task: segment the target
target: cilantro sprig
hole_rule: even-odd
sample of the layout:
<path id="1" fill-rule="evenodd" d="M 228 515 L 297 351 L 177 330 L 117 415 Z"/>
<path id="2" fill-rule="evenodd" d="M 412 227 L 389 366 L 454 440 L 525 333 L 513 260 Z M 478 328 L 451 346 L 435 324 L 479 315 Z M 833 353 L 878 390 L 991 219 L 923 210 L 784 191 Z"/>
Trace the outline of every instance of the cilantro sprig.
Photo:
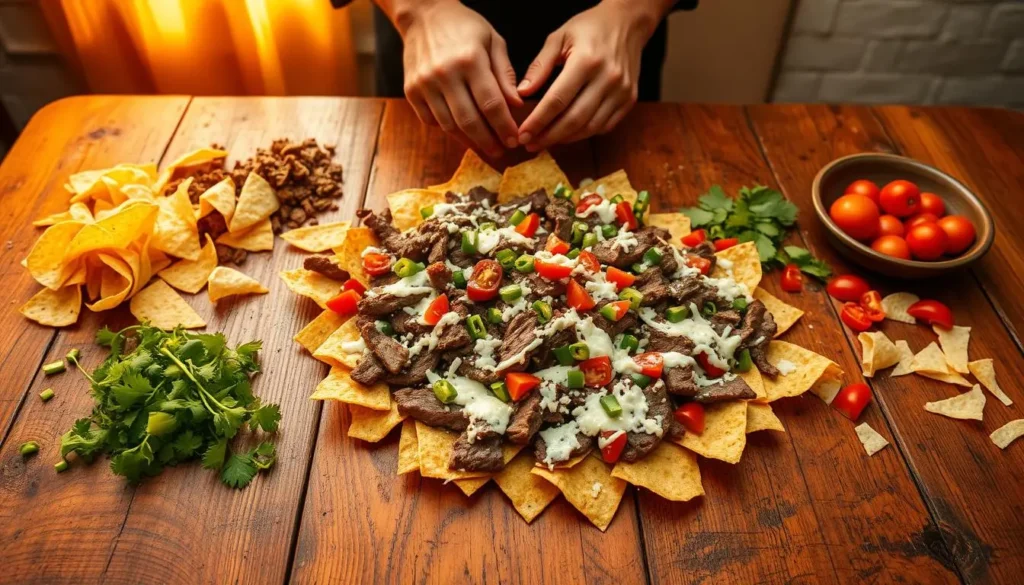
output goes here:
<path id="1" fill-rule="evenodd" d="M 814 258 L 806 249 L 796 246 L 783 246 L 783 240 L 796 221 L 799 209 L 778 191 L 765 186 L 742 187 L 735 199 L 728 196 L 720 185 L 714 185 L 698 199 L 698 205 L 680 210 L 690 219 L 692 228 L 705 228 L 709 239 L 736 238 L 741 242 L 753 242 L 766 271 L 792 263 L 796 264 L 802 271 L 823 281 L 831 275 L 831 270 L 827 263 Z"/>
<path id="2" fill-rule="evenodd" d="M 83 370 L 76 359 L 71 360 L 90 382 L 95 405 L 90 417 L 79 419 L 61 439 L 61 457 L 72 453 L 89 462 L 102 453 L 111 456 L 111 470 L 133 482 L 159 474 L 164 467 L 201 457 L 204 467 L 219 471 L 224 484 L 237 488 L 248 485 L 258 472 L 272 466 L 276 458 L 275 446 L 266 440 L 251 450 L 232 453 L 228 443 L 248 424 L 250 431 L 276 432 L 281 416 L 278 404 L 263 404 L 251 391 L 251 377 L 259 372 L 258 352 L 262 344 L 258 340 L 229 348 L 223 335 L 190 333 L 180 328 L 170 333 L 147 325 L 136 325 L 114 333 L 105 327 L 97 333 L 96 343 L 111 349 L 108 358 L 90 374 Z"/>

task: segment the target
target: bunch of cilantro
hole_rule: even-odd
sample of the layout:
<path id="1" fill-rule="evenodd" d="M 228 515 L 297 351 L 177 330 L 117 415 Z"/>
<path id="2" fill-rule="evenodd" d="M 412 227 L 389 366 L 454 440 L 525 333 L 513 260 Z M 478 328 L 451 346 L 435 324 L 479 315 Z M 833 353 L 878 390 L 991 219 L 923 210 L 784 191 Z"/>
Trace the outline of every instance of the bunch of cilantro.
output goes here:
<path id="1" fill-rule="evenodd" d="M 189 333 L 181 328 L 169 333 L 147 325 L 136 325 L 117 332 L 104 328 L 97 333 L 96 343 L 110 348 L 110 355 L 90 375 L 83 370 L 76 359 L 72 360 L 89 380 L 95 403 L 91 416 L 77 421 L 61 441 L 61 457 L 73 452 L 88 462 L 101 453 L 109 455 L 113 472 L 133 482 L 158 474 L 167 466 L 201 457 L 203 467 L 219 471 L 223 483 L 236 489 L 248 485 L 258 472 L 269 468 L 277 458 L 274 445 L 266 440 L 251 450 L 232 453 L 228 443 L 247 424 L 251 431 L 276 432 L 280 419 L 279 406 L 262 403 L 251 391 L 250 378 L 260 371 L 257 354 L 262 342 L 253 341 L 229 349 L 222 334 Z"/>
<path id="2" fill-rule="evenodd" d="M 786 200 L 780 192 L 761 185 L 741 188 L 736 199 L 728 197 L 720 185 L 714 185 L 698 201 L 698 207 L 682 208 L 681 212 L 689 218 L 693 229 L 704 228 L 710 240 L 736 237 L 741 242 L 754 242 L 763 266 L 767 270 L 792 263 L 797 265 L 802 271 L 823 281 L 830 277 L 832 272 L 828 264 L 815 258 L 804 248 L 797 246 L 782 246 L 783 241 L 789 228 L 795 223 L 798 213 L 796 205 Z"/>

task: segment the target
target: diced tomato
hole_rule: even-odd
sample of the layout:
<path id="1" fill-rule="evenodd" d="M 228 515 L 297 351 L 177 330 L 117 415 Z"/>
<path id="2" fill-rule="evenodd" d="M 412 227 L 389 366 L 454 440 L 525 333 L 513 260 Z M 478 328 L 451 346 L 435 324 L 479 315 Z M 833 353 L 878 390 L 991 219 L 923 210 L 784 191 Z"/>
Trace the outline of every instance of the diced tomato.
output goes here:
<path id="1" fill-rule="evenodd" d="M 600 194 L 593 193 L 582 198 L 577 205 L 576 210 L 577 215 L 581 214 L 591 207 L 602 202 L 603 198 Z"/>
<path id="2" fill-rule="evenodd" d="M 497 296 L 499 287 L 503 276 L 503 271 L 501 265 L 497 262 L 493 260 L 481 260 L 474 267 L 470 281 L 467 285 L 467 294 L 472 301 L 477 302 L 487 301 Z"/>
<path id="3" fill-rule="evenodd" d="M 697 362 L 710 378 L 718 378 L 725 374 L 726 370 L 714 365 L 715 364 L 710 363 L 709 356 L 704 352 L 699 352 L 696 357 Z"/>
<path id="4" fill-rule="evenodd" d="M 860 305 L 864 310 L 868 318 L 873 322 L 880 322 L 885 320 L 886 314 L 881 302 L 881 296 L 877 291 L 871 290 L 862 295 L 860 299 Z"/>
<path id="5" fill-rule="evenodd" d="M 583 372 L 585 380 L 585 385 L 591 387 L 602 387 L 612 381 L 613 373 L 611 361 L 608 356 L 601 356 L 588 359 L 579 363 L 579 368 Z"/>
<path id="6" fill-rule="evenodd" d="M 450 307 L 448 298 L 446 294 L 442 294 L 433 300 L 429 305 L 423 316 L 423 321 L 429 325 L 436 325 L 445 314 L 449 312 Z"/>
<path id="7" fill-rule="evenodd" d="M 619 224 L 627 227 L 631 231 L 635 230 L 639 227 L 639 223 L 633 211 L 632 204 L 627 201 L 623 201 L 615 205 L 616 218 Z"/>
<path id="8" fill-rule="evenodd" d="M 716 251 L 721 251 L 732 247 L 738 244 L 739 242 L 738 238 L 724 238 L 713 241 L 713 243 Z"/>
<path id="9" fill-rule="evenodd" d="M 839 411 L 845 416 L 852 421 L 856 421 L 859 417 L 864 409 L 871 399 L 871 391 L 867 384 L 863 383 L 856 383 L 845 387 L 836 395 L 831 404 L 832 407 Z"/>
<path id="10" fill-rule="evenodd" d="M 863 279 L 855 275 L 849 274 L 836 276 L 828 282 L 826 289 L 829 295 L 840 301 L 847 302 L 858 302 L 863 294 L 870 290 L 869 284 Z"/>
<path id="11" fill-rule="evenodd" d="M 661 377 L 664 365 L 663 355 L 658 352 L 645 352 L 634 357 L 634 362 L 640 366 L 643 375 L 656 379 Z"/>
<path id="12" fill-rule="evenodd" d="M 554 234 L 549 235 L 545 245 L 545 250 L 554 254 L 566 254 L 570 249 L 570 245 Z"/>
<path id="13" fill-rule="evenodd" d="M 681 238 L 682 244 L 687 247 L 694 247 L 707 240 L 706 230 L 702 228 L 691 232 Z"/>
<path id="14" fill-rule="evenodd" d="M 538 213 L 529 213 L 515 228 L 516 232 L 525 237 L 533 237 L 540 225 L 540 219 Z"/>
<path id="15" fill-rule="evenodd" d="M 684 263 L 690 267 L 699 270 L 702 275 L 706 275 L 710 272 L 711 266 L 711 261 L 695 254 L 688 254 L 684 256 Z"/>
<path id="16" fill-rule="evenodd" d="M 841 319 L 848 327 L 854 331 L 859 332 L 867 331 L 871 327 L 872 323 L 865 310 L 857 303 L 848 302 L 844 304 L 840 314 Z"/>
<path id="17" fill-rule="evenodd" d="M 348 290 L 343 292 L 326 302 L 327 308 L 341 315 L 351 315 L 357 313 L 357 304 L 361 297 L 359 293 L 353 290 Z"/>
<path id="18" fill-rule="evenodd" d="M 608 442 L 605 446 L 601 448 L 602 458 L 606 463 L 616 463 L 619 459 L 624 448 L 627 442 L 627 433 L 623 431 L 604 430 L 600 432 L 600 437 L 607 440 L 618 433 L 615 439 Z"/>
<path id="19" fill-rule="evenodd" d="M 803 282 L 803 277 L 798 266 L 792 263 L 787 265 L 783 271 L 781 279 L 781 287 L 784 291 L 792 293 L 800 292 L 802 290 Z"/>
<path id="20" fill-rule="evenodd" d="M 628 272 L 626 272 L 613 266 L 609 266 L 606 272 L 606 280 L 615 284 L 618 291 L 619 291 L 632 285 L 636 281 L 636 276 Z"/>
<path id="21" fill-rule="evenodd" d="M 578 263 L 583 265 L 586 270 L 591 273 L 596 273 L 600 272 L 601 264 L 595 255 L 591 251 L 582 250 L 578 257 Z"/>
<path id="22" fill-rule="evenodd" d="M 361 260 L 363 268 L 369 275 L 378 276 L 388 273 L 391 269 L 391 257 L 385 254 L 375 253 L 370 253 L 363 256 Z"/>
<path id="23" fill-rule="evenodd" d="M 541 383 L 541 379 L 531 374 L 523 372 L 514 372 L 506 375 L 505 381 L 509 394 L 513 401 L 517 401 L 530 391 L 537 387 Z"/>
<path id="24" fill-rule="evenodd" d="M 673 412 L 673 415 L 678 422 L 683 425 L 686 431 L 697 435 L 702 434 L 705 427 L 705 412 L 703 407 L 700 403 L 694 402 L 689 402 L 683 404 Z"/>
<path id="25" fill-rule="evenodd" d="M 938 325 L 943 328 L 947 329 L 951 329 L 954 323 L 952 312 L 949 307 L 938 301 L 926 299 L 916 302 L 909 307 L 906 312 L 917 319 L 922 320 L 932 325 Z"/>
<path id="26" fill-rule="evenodd" d="M 356 292 L 361 296 L 365 294 L 366 288 L 361 282 L 353 278 L 351 278 L 342 285 L 342 291 L 352 290 Z"/>
<path id="27" fill-rule="evenodd" d="M 570 276 L 573 268 L 570 266 L 565 266 L 560 264 L 545 262 L 539 258 L 535 258 L 534 265 L 535 270 L 540 276 L 550 280 L 559 280 Z"/>
<path id="28" fill-rule="evenodd" d="M 585 288 L 574 279 L 569 279 L 566 294 L 567 304 L 578 311 L 588 311 L 594 307 L 596 303 L 588 293 Z"/>

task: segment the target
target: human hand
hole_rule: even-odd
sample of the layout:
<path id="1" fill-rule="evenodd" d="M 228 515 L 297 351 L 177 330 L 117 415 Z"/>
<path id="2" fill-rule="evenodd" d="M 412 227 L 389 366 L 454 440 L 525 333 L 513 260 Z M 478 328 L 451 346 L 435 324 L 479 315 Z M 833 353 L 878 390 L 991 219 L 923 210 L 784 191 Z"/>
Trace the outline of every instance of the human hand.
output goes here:
<path id="1" fill-rule="evenodd" d="M 521 96 L 526 97 L 534 93 L 544 85 L 556 65 L 564 62 L 564 67 L 538 105 L 520 127 L 518 141 L 531 151 L 538 151 L 556 143 L 576 141 L 611 130 L 636 103 L 641 54 L 644 46 L 673 2 L 663 0 L 605 0 L 593 8 L 577 15 L 548 37 L 540 53 L 528 69 L 518 89 Z"/>
<path id="2" fill-rule="evenodd" d="M 508 105 L 521 106 L 523 102 L 515 88 L 515 73 L 509 60 L 505 41 L 482 16 L 455 0 L 413 0 L 407 9 L 393 19 L 403 36 L 404 46 L 405 94 L 421 121 L 427 124 L 438 125 L 446 132 L 451 133 L 469 146 L 475 147 L 492 157 L 500 156 L 503 145 L 510 148 L 518 146 L 518 131 Z"/>

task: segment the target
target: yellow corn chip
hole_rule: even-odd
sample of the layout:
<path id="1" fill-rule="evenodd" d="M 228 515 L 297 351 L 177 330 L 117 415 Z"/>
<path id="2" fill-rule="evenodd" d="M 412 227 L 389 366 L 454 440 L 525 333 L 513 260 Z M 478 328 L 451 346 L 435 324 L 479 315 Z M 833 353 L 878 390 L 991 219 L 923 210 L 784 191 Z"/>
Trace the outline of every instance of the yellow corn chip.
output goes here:
<path id="1" fill-rule="evenodd" d="M 204 327 L 206 323 L 182 297 L 162 280 L 158 279 L 135 295 L 130 301 L 130 312 L 141 322 L 149 322 L 152 326 L 167 330 L 180 326 L 188 329 Z"/>
<path id="2" fill-rule="evenodd" d="M 420 464 L 420 472 L 422 476 L 448 480 L 457 479 L 478 478 L 488 476 L 487 472 L 477 471 L 462 471 L 449 469 L 449 463 L 454 444 L 458 438 L 457 434 L 416 421 L 416 432 L 418 444 L 418 452 Z"/>
<path id="3" fill-rule="evenodd" d="M 399 230 L 403 231 L 420 224 L 424 219 L 421 213 L 421 209 L 440 204 L 445 202 L 444 192 L 427 189 L 408 189 L 387 195 L 387 200 L 392 216 L 394 226 Z"/>
<path id="4" fill-rule="evenodd" d="M 906 340 L 896 340 L 895 345 L 900 358 L 897 365 L 890 374 L 890 377 L 894 377 L 913 373 L 912 365 L 915 357 Z"/>
<path id="5" fill-rule="evenodd" d="M 527 195 L 543 187 L 550 197 L 559 185 L 571 188 L 571 183 L 567 177 L 547 151 L 543 151 L 532 159 L 506 169 L 501 179 L 498 189 L 498 202 L 503 203 L 520 196 Z"/>
<path id="6" fill-rule="evenodd" d="M 341 245 L 345 239 L 346 233 L 350 226 L 349 220 L 297 228 L 282 233 L 280 237 L 293 246 L 309 252 L 317 253 L 332 249 Z"/>
<path id="7" fill-rule="evenodd" d="M 60 223 L 68 221 L 77 221 L 72 216 L 70 210 L 65 210 L 33 221 L 32 225 L 36 227 L 48 227 Z"/>
<path id="8" fill-rule="evenodd" d="M 292 292 L 311 299 L 317 303 L 320 307 L 326 309 L 326 302 L 337 295 L 341 288 L 342 283 L 332 280 L 321 274 L 301 268 L 292 270 L 279 272 L 280 276 Z"/>
<path id="9" fill-rule="evenodd" d="M 748 291 L 755 291 L 762 277 L 762 270 L 758 252 L 753 242 L 745 242 L 716 253 L 717 261 L 713 274 L 714 278 L 730 277 L 747 287 Z"/>
<path id="10" fill-rule="evenodd" d="M 229 246 L 233 248 L 246 250 L 251 252 L 268 251 L 273 250 L 274 240 L 274 235 L 272 229 L 272 224 L 268 218 L 258 222 L 254 225 L 244 230 L 234 233 L 226 232 L 217 237 L 217 243 Z"/>
<path id="11" fill-rule="evenodd" d="M 219 212 L 225 220 L 225 224 L 229 224 L 233 216 L 236 203 L 236 185 L 230 176 L 212 186 L 199 196 L 199 211 L 198 218 L 205 217 L 215 210 Z"/>
<path id="12" fill-rule="evenodd" d="M 348 320 L 348 317 L 340 315 L 329 309 L 325 310 L 294 336 L 293 340 L 297 342 L 311 354 L 312 354 L 340 327 Z"/>
<path id="13" fill-rule="evenodd" d="M 84 228 L 85 224 L 74 221 L 66 221 L 54 225 L 47 228 L 33 246 L 25 260 L 25 264 L 33 278 L 42 285 L 52 290 L 58 290 L 77 270 L 69 271 L 70 261 L 65 260 L 67 250 L 78 234 Z"/>
<path id="14" fill-rule="evenodd" d="M 206 284 L 217 265 L 218 258 L 214 243 L 209 234 L 205 234 L 206 242 L 201 251 L 198 259 L 194 260 L 183 259 L 160 271 L 158 275 L 169 284 L 181 291 L 192 294 L 198 293 Z"/>
<path id="15" fill-rule="evenodd" d="M 103 270 L 101 279 L 100 300 L 86 306 L 95 313 L 111 309 L 121 304 L 132 293 L 136 275 L 139 271 L 139 255 L 130 252 L 125 258 L 108 254 L 98 254 L 97 258 L 107 267 Z"/>
<path id="16" fill-rule="evenodd" d="M 611 472 L 612 477 L 616 477 L 636 486 L 643 487 L 670 501 L 688 501 L 695 497 L 704 495 L 697 458 L 693 453 L 672 443 L 663 441 L 650 454 L 634 462 L 618 462 Z"/>
<path id="17" fill-rule="evenodd" d="M 502 175 L 484 161 L 472 150 L 467 150 L 462 159 L 458 168 L 450 180 L 445 183 L 428 187 L 428 189 L 438 192 L 442 195 L 448 191 L 464 194 L 473 188 L 479 186 L 483 187 L 492 192 L 498 191 Z"/>
<path id="18" fill-rule="evenodd" d="M 398 452 L 398 475 L 402 475 L 414 471 L 419 471 L 419 464 L 418 441 L 416 430 L 416 422 L 412 419 L 407 419 L 403 421 L 400 436 Z"/>
<path id="19" fill-rule="evenodd" d="M 780 336 L 795 324 L 803 315 L 804 311 L 789 305 L 769 293 L 762 288 L 758 287 L 753 289 L 752 296 L 757 300 L 761 301 L 772 315 L 777 326 L 776 338 Z"/>
<path id="20" fill-rule="evenodd" d="M 951 398 L 939 401 L 925 403 L 925 410 L 951 418 L 983 421 L 983 411 L 986 399 L 979 385 L 974 385 L 970 391 Z"/>
<path id="21" fill-rule="evenodd" d="M 768 399 L 767 393 L 764 386 L 763 377 L 760 372 L 756 367 L 752 367 L 746 372 L 741 372 L 736 375 L 743 379 L 751 389 L 755 392 L 756 396 L 753 401 L 760 403 L 766 403 Z"/>
<path id="22" fill-rule="evenodd" d="M 556 469 L 568 469 L 576 466 L 585 458 L 589 456 L 589 451 L 571 458 L 565 461 L 555 463 L 553 466 Z M 538 467 L 550 468 L 550 467 L 539 461 L 534 464 Z"/>
<path id="23" fill-rule="evenodd" d="M 973 385 L 968 380 L 959 374 L 950 370 L 945 373 L 923 372 L 916 372 L 921 376 L 942 382 L 970 388 Z"/>
<path id="24" fill-rule="evenodd" d="M 77 320 L 80 312 L 82 301 L 81 285 L 69 285 L 55 291 L 44 287 L 20 307 L 19 311 L 23 316 L 44 326 L 57 327 L 62 327 L 74 324 Z"/>
<path id="25" fill-rule="evenodd" d="M 623 480 L 613 477 L 606 463 L 595 457 L 589 456 L 572 469 L 557 469 L 552 471 L 544 467 L 534 467 L 530 473 L 540 476 L 557 487 L 568 501 L 602 531 L 606 530 L 616 512 L 627 484 Z"/>
<path id="26" fill-rule="evenodd" d="M 746 434 L 760 431 L 769 430 L 781 432 L 786 432 L 779 418 L 775 415 L 769 404 L 757 404 L 753 402 L 747 402 Z"/>
<path id="27" fill-rule="evenodd" d="M 889 444 L 886 439 L 865 422 L 855 427 L 855 431 L 868 456 L 873 455 Z"/>
<path id="28" fill-rule="evenodd" d="M 281 206 L 274 190 L 268 182 L 256 173 L 250 172 L 240 192 L 231 221 L 228 225 L 228 232 L 236 233 L 247 229 L 269 218 Z"/>
<path id="29" fill-rule="evenodd" d="M 745 401 L 730 401 L 705 405 L 705 429 L 700 435 L 688 432 L 680 439 L 675 439 L 676 443 L 704 457 L 721 460 L 733 464 L 740 461 L 746 442 L 746 427 L 747 405 Z"/>
<path id="30" fill-rule="evenodd" d="M 348 369 L 339 367 L 332 367 L 328 376 L 318 384 L 310 398 L 314 400 L 335 400 L 349 404 L 353 404 L 377 411 L 390 411 L 392 402 L 391 395 L 387 384 L 380 383 L 367 387 L 352 379 Z"/>
<path id="31" fill-rule="evenodd" d="M 605 199 L 610 199 L 620 194 L 622 198 L 632 204 L 636 202 L 638 194 L 632 186 L 625 171 L 620 169 L 604 177 L 597 179 L 591 184 L 587 186 L 586 191 L 590 191 L 601 194 Z M 690 226 L 687 222 L 687 228 Z M 549 194 L 553 192 L 549 190 Z"/>
<path id="32" fill-rule="evenodd" d="M 382 411 L 370 409 L 354 404 L 348 405 L 351 418 L 347 436 L 369 442 L 378 442 L 382 440 L 397 426 L 406 418 L 398 412 L 397 403 L 392 402 L 390 410 Z"/>
<path id="33" fill-rule="evenodd" d="M 467 496 L 471 496 L 489 482 L 495 476 L 489 475 L 481 478 L 457 479 L 452 482 Z M 520 444 L 510 449 L 504 449 L 503 455 L 505 459 L 505 465 L 509 464 L 512 459 L 514 459 L 523 448 Z"/>
<path id="34" fill-rule="evenodd" d="M 906 292 L 898 292 L 885 296 L 881 301 L 882 307 L 886 314 L 887 319 L 893 320 L 910 324 L 916 323 L 916 319 L 907 313 L 907 308 L 920 300 L 919 296 Z"/>
<path id="35" fill-rule="evenodd" d="M 188 189 L 192 179 L 187 179 L 179 184 L 174 194 L 158 200 L 159 209 L 153 235 L 153 246 L 173 256 L 190 260 L 198 260 L 200 253 L 199 237 L 195 214 L 188 196 Z"/>
<path id="36" fill-rule="evenodd" d="M 671 239 L 670 244 L 678 248 L 682 247 L 681 238 L 687 235 L 691 232 L 690 225 L 690 219 L 686 216 L 680 213 L 650 213 L 645 220 L 648 225 L 662 228 L 668 231 L 671 235 Z"/>
<path id="37" fill-rule="evenodd" d="M 210 275 L 208 283 L 208 293 L 210 301 L 214 303 L 227 296 L 253 294 L 264 294 L 270 291 L 254 279 L 236 270 L 222 266 L 217 266 Z"/>
<path id="38" fill-rule="evenodd" d="M 818 397 L 827 404 L 831 403 L 840 390 L 842 386 L 841 380 L 843 372 L 836 363 L 831 363 L 826 369 L 819 379 L 812 385 L 810 392 Z"/>
<path id="39" fill-rule="evenodd" d="M 1012 405 L 1013 401 L 1003 392 L 996 379 L 993 360 L 989 358 L 973 361 L 968 363 L 968 368 L 978 381 L 995 397 L 1006 406 Z"/>
<path id="40" fill-rule="evenodd" d="M 1010 445 L 1015 440 L 1024 435 L 1024 419 L 1017 419 L 1009 422 L 990 434 L 990 440 L 1000 448 L 1004 449 Z"/>
<path id="41" fill-rule="evenodd" d="M 955 326 L 950 329 L 944 329 L 938 326 L 933 326 L 933 331 L 937 334 L 939 343 L 945 356 L 945 360 L 952 370 L 961 374 L 969 373 L 968 362 L 968 349 L 971 327 Z"/>
<path id="42" fill-rule="evenodd" d="M 349 228 L 341 247 L 334 249 L 341 267 L 349 273 L 351 277 L 367 286 L 371 279 L 362 266 L 362 253 L 367 247 L 378 246 L 378 241 L 374 233 L 369 228 L 363 227 Z"/>
<path id="43" fill-rule="evenodd" d="M 225 158 L 228 154 L 226 151 L 212 148 L 201 148 L 185 154 L 181 156 L 166 167 L 154 184 L 154 192 L 160 193 L 164 188 L 174 177 L 175 172 L 180 169 L 202 165 L 218 159 Z"/>
<path id="44" fill-rule="evenodd" d="M 780 373 L 775 379 L 765 376 L 763 380 L 769 402 L 785 397 L 797 396 L 811 389 L 815 382 L 833 366 L 838 370 L 838 366 L 834 364 L 831 360 L 804 348 L 783 341 L 770 341 L 767 353 L 768 362 L 780 369 Z M 785 375 L 780 374 L 786 370 L 793 370 Z"/>
<path id="45" fill-rule="evenodd" d="M 915 355 L 910 368 L 916 373 L 922 374 L 926 373 L 939 374 L 946 374 L 949 370 L 945 357 L 937 343 L 933 342 Z"/>
<path id="46" fill-rule="evenodd" d="M 347 320 L 341 325 L 313 351 L 313 357 L 330 365 L 344 366 L 354 370 L 362 358 L 365 344 L 362 340 L 361 335 L 356 323 L 356 319 L 352 318 Z"/>
<path id="47" fill-rule="evenodd" d="M 861 362 L 863 376 L 872 378 L 876 372 L 894 365 L 900 361 L 900 352 L 892 342 L 883 332 L 875 331 L 871 332 L 863 332 L 858 335 L 858 340 L 861 344 L 862 352 Z"/>
<path id="48" fill-rule="evenodd" d="M 560 492 L 558 488 L 550 482 L 531 472 L 534 467 L 534 459 L 531 453 L 524 453 L 514 458 L 499 472 L 493 478 L 504 494 L 508 497 L 516 511 L 529 523 L 535 518 L 557 497 Z"/>

